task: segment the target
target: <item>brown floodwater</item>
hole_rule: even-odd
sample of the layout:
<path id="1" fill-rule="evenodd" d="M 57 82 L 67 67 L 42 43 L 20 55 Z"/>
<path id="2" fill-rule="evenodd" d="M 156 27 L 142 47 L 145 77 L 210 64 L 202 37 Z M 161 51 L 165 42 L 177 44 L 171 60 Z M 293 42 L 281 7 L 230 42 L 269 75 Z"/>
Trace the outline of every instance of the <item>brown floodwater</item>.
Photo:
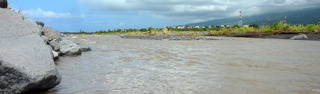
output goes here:
<path id="1" fill-rule="evenodd" d="M 222 40 L 198 41 L 179 41 L 157 40 L 122 39 L 117 36 L 110 36 L 90 35 L 80 36 L 69 36 L 69 38 L 79 43 L 84 47 L 91 47 L 93 51 L 84 53 L 80 56 L 72 57 L 62 57 L 57 63 L 57 67 L 62 76 L 62 82 L 47 94 L 320 94 L 320 41 L 304 41 L 286 40 L 270 39 L 232 38 L 216 37 Z"/>

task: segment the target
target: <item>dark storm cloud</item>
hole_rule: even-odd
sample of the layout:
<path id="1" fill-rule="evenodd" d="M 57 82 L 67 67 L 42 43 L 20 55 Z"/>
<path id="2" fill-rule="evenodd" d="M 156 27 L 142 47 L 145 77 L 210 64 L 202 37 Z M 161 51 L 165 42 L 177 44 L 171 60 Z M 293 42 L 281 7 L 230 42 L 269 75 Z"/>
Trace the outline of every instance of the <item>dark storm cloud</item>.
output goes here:
<path id="1" fill-rule="evenodd" d="M 287 1 L 285 0 L 273 0 L 274 3 L 280 3 L 278 4 L 284 3 Z"/>
<path id="2" fill-rule="evenodd" d="M 285 11 L 296 10 L 311 7 L 318 7 L 320 4 L 320 0 L 79 0 L 79 4 L 85 8 L 104 11 L 107 12 L 142 12 L 155 17 L 160 18 L 184 19 L 189 19 L 197 21 L 202 20 L 214 19 L 221 18 L 230 17 L 239 15 L 239 11 L 242 10 L 246 16 L 251 15 L 266 13 L 273 12 L 281 12 Z"/>

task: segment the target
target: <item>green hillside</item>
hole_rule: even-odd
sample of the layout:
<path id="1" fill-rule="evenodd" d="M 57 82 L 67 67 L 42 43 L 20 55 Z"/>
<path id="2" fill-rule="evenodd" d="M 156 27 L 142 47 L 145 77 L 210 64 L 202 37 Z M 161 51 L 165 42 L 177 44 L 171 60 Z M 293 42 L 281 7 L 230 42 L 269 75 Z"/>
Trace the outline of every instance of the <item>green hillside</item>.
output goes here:
<path id="1" fill-rule="evenodd" d="M 264 25 L 268 25 L 268 23 L 267 18 L 270 17 L 271 19 L 270 24 L 273 24 L 280 21 L 285 20 L 285 16 L 287 17 L 286 19 L 289 24 L 311 24 L 320 23 L 320 7 L 318 8 L 312 8 L 294 11 L 279 13 L 271 13 L 259 15 L 248 16 L 244 16 L 243 19 L 243 24 L 249 24 Z M 188 24 L 186 25 L 193 26 L 202 26 L 221 25 L 237 25 L 239 20 L 239 18 L 237 17 L 231 17 L 233 18 L 228 18 L 212 20 L 198 23 L 194 23 Z"/>

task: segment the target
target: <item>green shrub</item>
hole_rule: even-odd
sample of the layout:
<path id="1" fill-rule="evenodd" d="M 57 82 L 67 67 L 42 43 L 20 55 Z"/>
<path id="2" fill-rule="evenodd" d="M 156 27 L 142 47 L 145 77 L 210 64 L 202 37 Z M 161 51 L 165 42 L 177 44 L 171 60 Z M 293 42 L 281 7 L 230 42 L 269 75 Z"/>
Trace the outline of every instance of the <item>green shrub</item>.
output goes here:
<path id="1" fill-rule="evenodd" d="M 290 27 L 292 32 L 307 32 L 308 31 L 307 28 L 303 25 L 291 25 Z"/>
<path id="2" fill-rule="evenodd" d="M 307 31 L 316 31 L 318 29 L 317 26 L 318 25 L 313 24 L 309 24 L 305 27 L 307 27 Z"/>
<path id="3" fill-rule="evenodd" d="M 288 23 L 287 25 L 285 21 L 279 21 L 281 22 L 277 22 L 273 25 L 272 29 L 273 27 L 273 30 L 282 31 L 288 31 L 290 29 Z"/>
<path id="4" fill-rule="evenodd" d="M 218 35 L 227 35 L 231 33 L 229 29 L 224 27 L 225 28 L 221 28 L 218 30 L 211 30 L 209 33 L 209 35 L 217 36 Z"/>
<path id="5" fill-rule="evenodd" d="M 259 32 L 270 33 L 274 30 L 270 27 L 268 26 L 260 26 L 259 30 L 261 31 Z"/>
<path id="6" fill-rule="evenodd" d="M 232 31 L 234 31 L 234 33 L 240 33 L 253 32 L 258 31 L 253 27 L 242 27 L 238 28 Z"/>
<path id="7" fill-rule="evenodd" d="M 166 27 L 162 29 L 162 33 L 165 35 L 169 33 L 169 29 Z"/>

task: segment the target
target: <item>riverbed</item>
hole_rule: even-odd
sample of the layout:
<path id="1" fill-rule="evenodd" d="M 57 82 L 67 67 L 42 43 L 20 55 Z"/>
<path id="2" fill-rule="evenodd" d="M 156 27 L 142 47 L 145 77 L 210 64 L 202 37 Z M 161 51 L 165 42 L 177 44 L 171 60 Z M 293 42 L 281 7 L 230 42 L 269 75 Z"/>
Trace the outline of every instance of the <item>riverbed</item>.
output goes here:
<path id="1" fill-rule="evenodd" d="M 269 39 L 239 38 L 215 37 L 220 40 L 201 40 L 181 41 L 159 40 L 123 39 L 118 36 L 112 35 L 69 35 L 68 38 L 77 42 L 83 47 L 91 47 L 93 51 L 85 52 L 80 56 L 72 57 L 63 57 L 57 62 L 57 67 L 62 76 L 62 82 L 56 87 L 46 94 L 320 94 L 320 41 L 307 41 L 291 40 Z"/>

